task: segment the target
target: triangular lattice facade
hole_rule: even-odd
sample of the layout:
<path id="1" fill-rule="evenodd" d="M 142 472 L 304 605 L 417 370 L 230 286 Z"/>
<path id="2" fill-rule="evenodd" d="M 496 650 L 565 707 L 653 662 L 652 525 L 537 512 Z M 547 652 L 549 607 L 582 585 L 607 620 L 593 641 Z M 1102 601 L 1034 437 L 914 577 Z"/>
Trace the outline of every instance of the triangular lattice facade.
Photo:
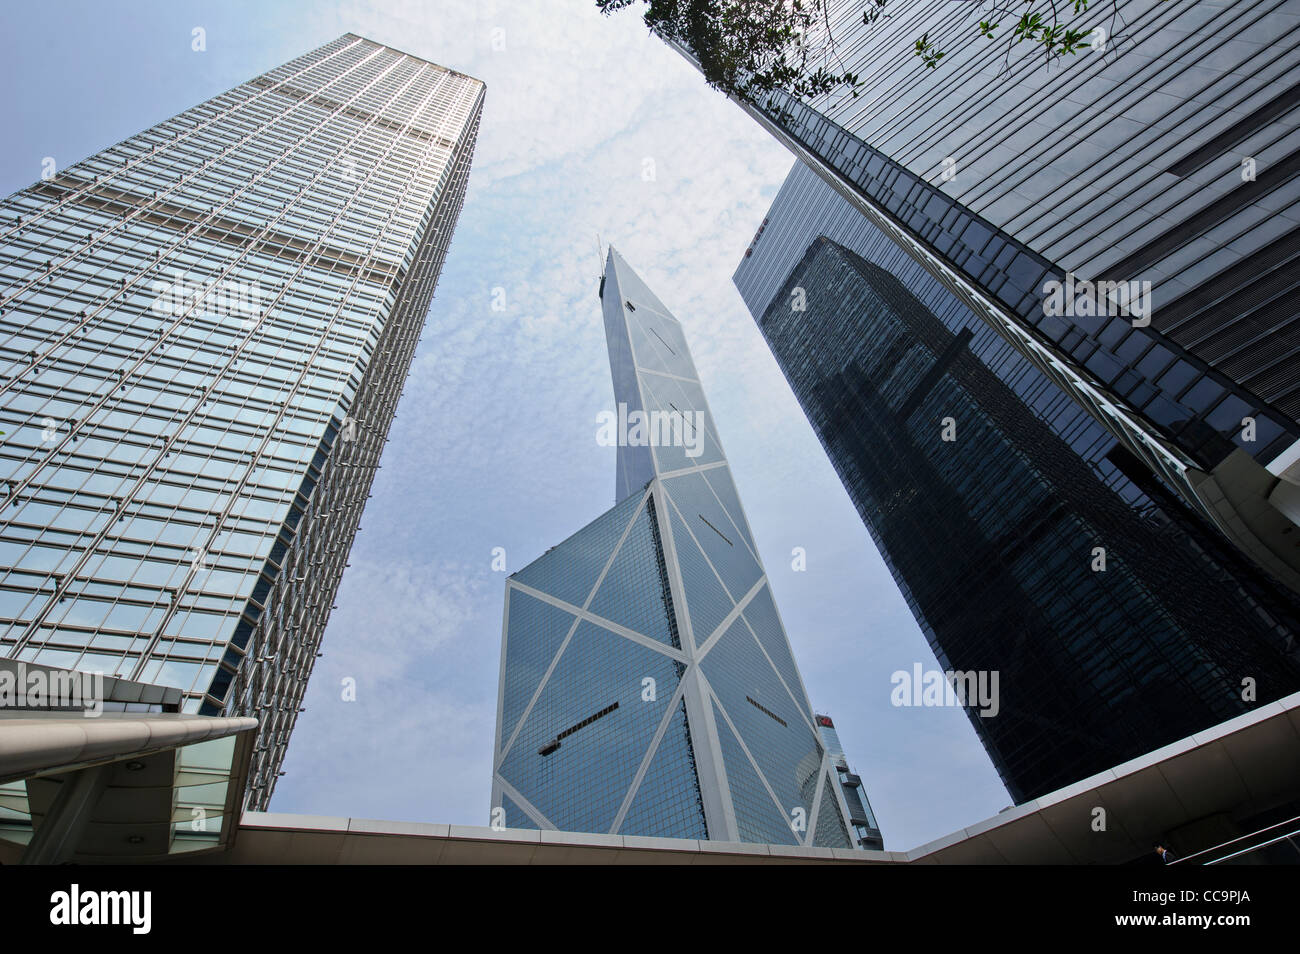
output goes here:
<path id="1" fill-rule="evenodd" d="M 510 578 L 507 585 L 493 790 L 494 821 L 514 827 L 848 848 L 847 812 L 813 722 L 813 715 L 680 325 L 612 248 L 602 284 L 602 303 L 621 424 L 646 413 L 670 427 L 621 427 L 614 508 Z"/>

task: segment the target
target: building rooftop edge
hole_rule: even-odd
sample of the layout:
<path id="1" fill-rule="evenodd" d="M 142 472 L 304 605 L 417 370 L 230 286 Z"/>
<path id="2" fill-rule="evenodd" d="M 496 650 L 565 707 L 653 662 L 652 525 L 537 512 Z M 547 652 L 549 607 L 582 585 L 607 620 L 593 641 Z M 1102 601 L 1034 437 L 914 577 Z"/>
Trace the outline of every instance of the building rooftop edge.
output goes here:
<path id="1" fill-rule="evenodd" d="M 466 78 L 478 84 L 486 91 L 487 86 L 486 82 L 479 78 L 428 58 L 351 31 L 347 31 L 335 39 L 337 40 L 349 37 L 379 46 L 400 54 L 443 69 L 454 75 Z"/>

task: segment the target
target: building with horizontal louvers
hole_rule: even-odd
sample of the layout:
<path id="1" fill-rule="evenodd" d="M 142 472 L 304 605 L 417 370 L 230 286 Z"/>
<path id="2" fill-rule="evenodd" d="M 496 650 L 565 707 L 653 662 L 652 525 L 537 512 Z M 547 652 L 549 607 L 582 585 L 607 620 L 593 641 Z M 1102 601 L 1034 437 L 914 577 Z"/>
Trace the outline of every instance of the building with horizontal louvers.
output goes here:
<path id="1" fill-rule="evenodd" d="M 485 90 L 476 79 L 349 34 L 43 179 L 0 203 L 0 655 L 181 689 L 185 712 L 256 716 L 261 726 L 249 778 L 249 808 L 267 806 L 463 198 Z"/>

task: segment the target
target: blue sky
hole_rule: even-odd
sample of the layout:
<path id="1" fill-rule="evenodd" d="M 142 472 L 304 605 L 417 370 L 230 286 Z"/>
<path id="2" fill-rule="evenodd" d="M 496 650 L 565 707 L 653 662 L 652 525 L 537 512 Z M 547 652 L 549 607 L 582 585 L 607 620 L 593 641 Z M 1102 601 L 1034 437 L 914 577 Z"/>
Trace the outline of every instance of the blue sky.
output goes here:
<path id="1" fill-rule="evenodd" d="M 863 777 L 889 847 L 907 849 L 992 815 L 1011 801 L 960 710 L 892 707 L 890 674 L 935 660 L 729 278 L 793 161 L 788 153 L 644 28 L 635 12 L 602 19 L 591 0 L 510 3 L 50 2 L 0 10 L 1 186 L 5 195 L 39 179 L 44 156 L 66 165 L 349 31 L 481 78 L 489 87 L 467 199 L 327 632 L 272 808 L 277 811 L 487 825 L 504 581 L 491 567 L 493 547 L 503 547 L 512 573 L 613 504 L 615 451 L 596 443 L 596 414 L 613 403 L 596 289 L 600 267 L 596 241 L 612 242 L 683 323 L 813 705 L 833 716 L 850 760 Z M 794 547 L 807 550 L 807 571 L 790 567 Z M 206 51 L 191 50 L 193 28 L 206 30 Z M 355 678 L 357 701 L 344 701 L 341 684 Z M 505 311 L 491 309 L 496 288 L 505 290 Z"/>

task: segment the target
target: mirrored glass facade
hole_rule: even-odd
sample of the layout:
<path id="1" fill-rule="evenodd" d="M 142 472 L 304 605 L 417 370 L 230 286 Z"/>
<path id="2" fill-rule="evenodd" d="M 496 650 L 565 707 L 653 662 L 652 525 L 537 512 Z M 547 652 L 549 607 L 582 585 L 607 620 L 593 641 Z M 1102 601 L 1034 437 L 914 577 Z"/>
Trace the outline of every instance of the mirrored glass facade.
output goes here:
<path id="1" fill-rule="evenodd" d="M 847 808 L 828 756 L 816 732 L 811 709 L 680 324 L 612 248 L 600 289 L 620 423 L 614 508 L 512 576 L 507 585 L 493 796 L 496 819 L 507 826 L 844 848 L 851 847 Z"/>
<path id="2" fill-rule="evenodd" d="M 996 713 L 966 711 L 1015 801 L 1029 800 L 1300 689 L 1300 607 L 1291 593 L 1262 574 L 1143 468 L 1083 410 L 810 171 L 798 165 L 780 192 L 752 253 L 737 271 L 736 281 L 748 303 L 764 302 L 755 318 L 944 670 L 999 673 Z M 818 234 L 825 229 L 854 249 Z"/>
<path id="3" fill-rule="evenodd" d="M 266 807 L 463 197 L 484 94 L 482 82 L 350 34 L 35 183 L 0 202 L 0 656 L 107 673 L 184 690 L 184 711 L 252 715 L 262 722 L 250 783 L 250 808 Z"/>
<path id="4" fill-rule="evenodd" d="M 1293 305 L 1300 282 L 1300 130 L 1296 126 L 1300 54 L 1276 43 L 1298 25 L 1295 9 L 1272 0 L 1204 4 L 1193 0 L 1104 0 L 1064 19 L 1091 32 L 1082 50 L 1048 65 L 1036 43 L 1007 48 L 1008 23 L 996 43 L 979 37 L 980 13 L 969 4 L 890 0 L 888 16 L 867 25 L 858 0 L 828 0 L 828 14 L 809 42 L 815 50 L 833 35 L 836 69 L 853 70 L 864 84 L 856 98 L 841 90 L 800 101 L 779 92 L 741 105 L 1115 436 L 1137 460 L 1268 572 L 1300 592 L 1300 553 L 1292 542 L 1300 522 L 1300 328 Z M 1135 311 L 1117 291 L 1098 292 L 1095 306 L 1074 301 L 1065 315 L 1045 306 L 1052 283 L 1076 279 L 1147 289 L 1147 305 Z M 912 46 L 923 35 L 945 54 L 937 68 L 926 68 Z"/>

